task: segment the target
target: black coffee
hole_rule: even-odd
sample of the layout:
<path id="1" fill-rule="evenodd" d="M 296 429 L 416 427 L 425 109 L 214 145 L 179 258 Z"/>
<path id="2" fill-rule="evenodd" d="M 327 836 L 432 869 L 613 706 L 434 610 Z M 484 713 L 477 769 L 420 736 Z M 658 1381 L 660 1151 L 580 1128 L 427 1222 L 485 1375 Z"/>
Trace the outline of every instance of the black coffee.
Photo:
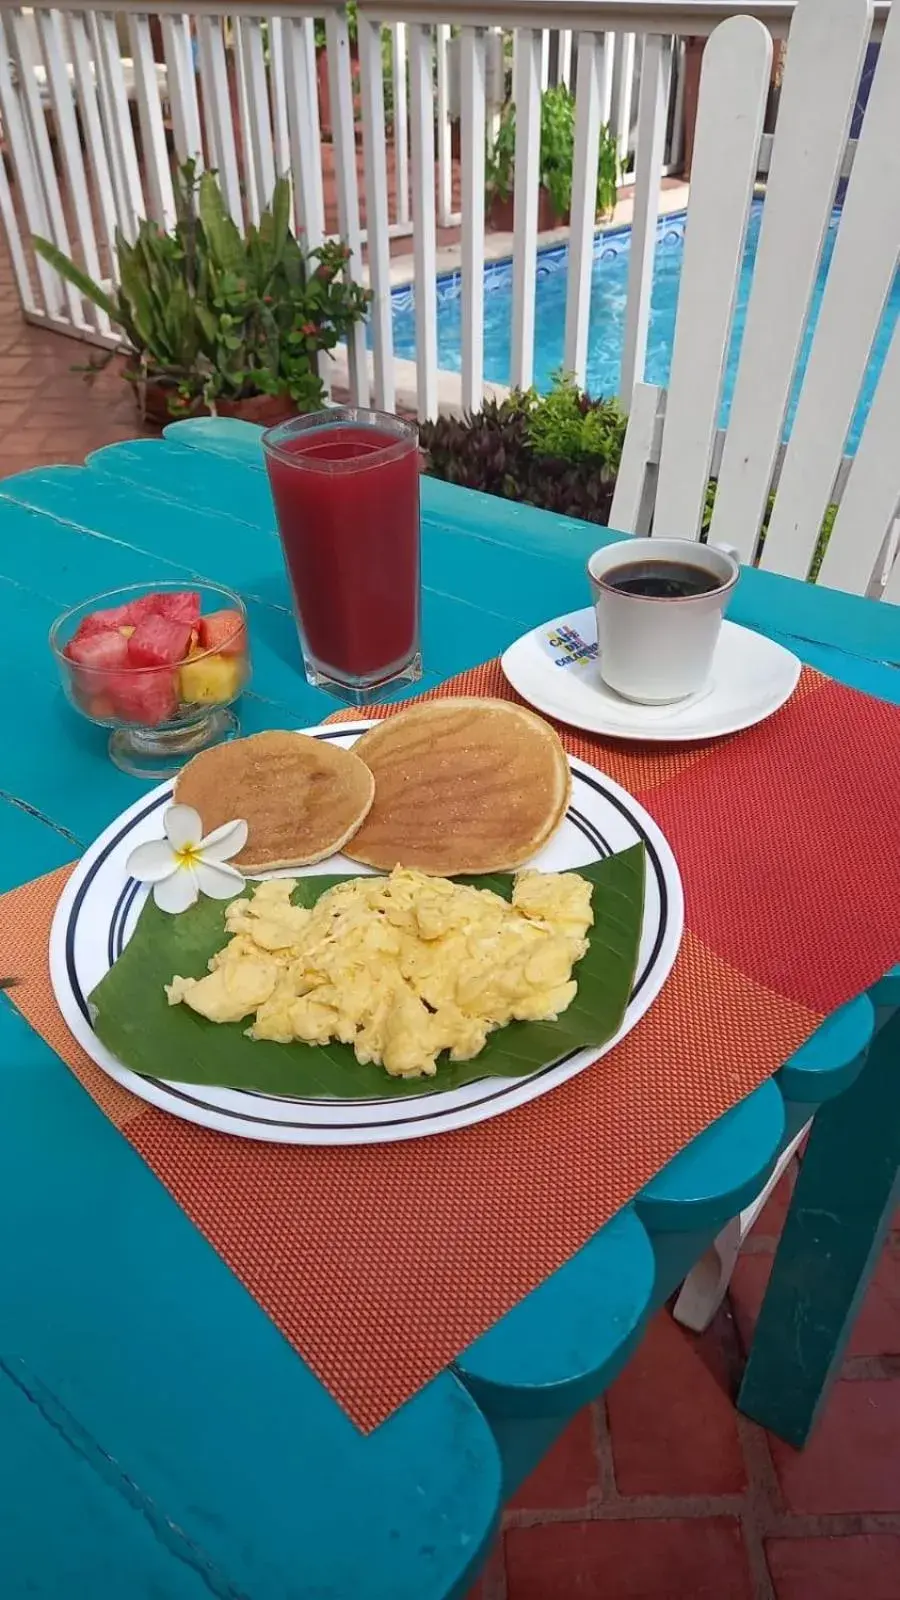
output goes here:
<path id="1" fill-rule="evenodd" d="M 606 585 L 621 593 L 647 598 L 672 599 L 693 597 L 709 593 L 721 587 L 723 581 L 709 570 L 687 563 L 660 558 L 643 560 L 620 566 L 605 574 L 603 580 Z"/>

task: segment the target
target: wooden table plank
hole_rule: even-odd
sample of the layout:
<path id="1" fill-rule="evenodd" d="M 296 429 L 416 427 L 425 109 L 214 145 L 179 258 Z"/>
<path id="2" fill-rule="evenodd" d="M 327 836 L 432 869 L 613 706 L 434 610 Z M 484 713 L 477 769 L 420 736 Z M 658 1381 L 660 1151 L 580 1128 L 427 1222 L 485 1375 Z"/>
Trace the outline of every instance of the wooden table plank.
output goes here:
<path id="1" fill-rule="evenodd" d="M 4 795 L 0 795 L 0 839 L 3 845 L 0 860 L 0 893 L 17 886 L 22 880 L 23 864 L 27 863 L 29 876 L 40 876 L 78 858 L 84 845 L 73 835 L 64 833 L 50 818 Z"/>
<path id="2" fill-rule="evenodd" d="M 489 1419 L 499 1445 L 504 1467 L 504 1498 L 510 1497 L 572 1416 L 616 1378 L 640 1340 L 651 1311 L 655 1266 L 651 1242 L 633 1207 L 628 1205 L 571 1259 L 460 1355 L 456 1368 Z"/>
<path id="3" fill-rule="evenodd" d="M 4 1364 L 38 1393 L 61 1433 L 99 1469 L 108 1461 L 159 1520 L 177 1531 L 210 1579 L 208 1591 L 224 1600 L 251 1595 L 280 1600 L 321 1593 L 333 1600 L 441 1600 L 464 1589 L 492 1530 L 499 1498 L 499 1462 L 487 1427 L 458 1381 L 448 1375 L 437 1380 L 367 1439 L 361 1436 L 195 1228 L 56 1057 L 0 998 L 0 1138 L 0 1211 L 28 1224 L 6 1232 L 0 1284 L 0 1350 Z M 27 1593 L 27 1583 L 53 1571 L 55 1558 L 22 1532 L 11 1593 Z M 11 1569 L 4 1549 L 3 1593 L 8 1593 Z M 91 1529 L 84 1529 L 79 1549 L 90 1550 Z M 110 1593 L 97 1583 L 90 1600 Z M 182 1598 L 174 1585 L 159 1594 Z M 8 1438 L 0 1457 L 11 1460 Z"/>
<path id="4" fill-rule="evenodd" d="M 163 437 L 176 437 L 179 443 L 185 446 L 230 459 L 241 459 L 257 468 L 262 465 L 259 445 L 260 431 L 256 425 L 234 419 L 202 417 L 190 420 L 189 425 L 170 423 L 163 428 Z"/>
<path id="5" fill-rule="evenodd" d="M 115 1463 L 100 1460 L 74 1428 L 66 1435 L 59 1409 L 45 1413 L 46 1394 L 19 1360 L 0 1352 L 0 1522 L 3 1592 L 11 1600 L 28 1595 L 46 1596 L 48 1600 L 98 1600 L 98 1596 L 126 1596 L 134 1600 L 209 1600 L 217 1580 L 222 1595 L 221 1573 L 200 1570 L 202 1555 L 180 1532 L 160 1519 L 155 1507 L 141 1500 L 135 1486 L 120 1477 Z"/>
<path id="6" fill-rule="evenodd" d="M 705 1228 L 723 1190 L 729 1192 L 734 1202 L 733 1214 L 754 1198 L 765 1182 L 784 1136 L 785 1118 L 782 1096 L 773 1080 L 769 1080 L 744 1101 L 733 1107 L 699 1136 L 703 1143 L 702 1161 L 696 1160 L 697 1139 L 683 1149 L 643 1190 L 635 1203 L 638 1216 L 653 1233 Z M 737 1191 L 735 1153 L 739 1142 L 741 1152 L 742 1192 Z M 776 1138 L 772 1138 L 773 1119 L 777 1125 Z"/>

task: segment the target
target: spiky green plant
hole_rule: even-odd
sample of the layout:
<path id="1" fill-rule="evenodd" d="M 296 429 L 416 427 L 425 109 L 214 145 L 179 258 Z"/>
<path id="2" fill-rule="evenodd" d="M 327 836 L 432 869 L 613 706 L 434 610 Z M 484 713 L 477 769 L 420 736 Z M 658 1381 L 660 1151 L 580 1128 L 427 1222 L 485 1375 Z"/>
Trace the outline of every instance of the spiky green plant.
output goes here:
<path id="1" fill-rule="evenodd" d="M 186 162 L 175 175 L 176 223 L 170 234 L 149 218 L 141 220 L 133 243 L 116 232 L 118 285 L 109 293 L 46 239 L 34 237 L 35 250 L 122 331 L 133 359 L 131 376 L 139 381 L 161 380 L 170 392 L 170 410 L 177 415 L 201 400 L 213 409 L 219 398 L 237 400 L 260 394 L 289 395 L 301 409 L 315 409 L 325 398 L 317 367 L 318 352 L 332 349 L 365 314 L 370 293 L 346 279 L 347 249 L 334 241 L 306 254 L 290 228 L 291 192 L 289 179 L 278 179 L 270 206 L 243 236 L 228 213 L 214 172 L 197 173 L 194 162 Z"/>

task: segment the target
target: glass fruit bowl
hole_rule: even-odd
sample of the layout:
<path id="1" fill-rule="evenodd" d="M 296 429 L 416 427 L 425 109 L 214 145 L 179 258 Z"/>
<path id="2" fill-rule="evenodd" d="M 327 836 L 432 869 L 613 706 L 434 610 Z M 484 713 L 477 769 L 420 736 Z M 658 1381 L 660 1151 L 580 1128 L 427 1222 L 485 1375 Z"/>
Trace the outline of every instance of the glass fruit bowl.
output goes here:
<path id="1" fill-rule="evenodd" d="M 49 638 L 67 698 L 76 710 L 95 724 L 110 729 L 109 754 L 115 764 L 132 775 L 157 779 L 169 776 L 198 751 L 233 736 L 240 728 L 231 707 L 250 679 L 250 662 L 246 607 L 237 594 L 216 584 L 198 583 L 188 590 L 182 582 L 134 585 L 98 595 L 64 612 L 51 626 Z"/>

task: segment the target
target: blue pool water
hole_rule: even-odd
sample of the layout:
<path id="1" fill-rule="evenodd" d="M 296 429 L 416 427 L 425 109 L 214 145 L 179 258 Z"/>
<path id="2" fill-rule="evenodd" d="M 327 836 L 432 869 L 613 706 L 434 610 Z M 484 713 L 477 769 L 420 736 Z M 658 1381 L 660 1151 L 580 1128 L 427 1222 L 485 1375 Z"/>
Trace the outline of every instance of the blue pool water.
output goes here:
<path id="1" fill-rule="evenodd" d="M 586 385 L 592 395 L 615 394 L 618 384 L 626 301 L 630 231 L 622 230 L 596 237 L 593 267 Z M 686 221 L 682 216 L 662 219 L 658 230 L 645 379 L 664 386 L 668 380 Z M 536 299 L 535 385 L 544 392 L 563 360 L 567 259 L 566 245 L 539 252 Z M 511 261 L 489 264 L 485 270 L 485 377 L 494 382 L 509 383 L 512 288 Z M 461 370 L 461 311 L 459 274 L 438 279 L 438 365 L 448 371 Z M 721 422 L 726 423 L 736 370 L 762 213 L 762 201 L 755 201 L 752 209 L 726 373 Z M 856 446 L 900 308 L 900 279 L 898 275 L 880 327 L 847 444 L 852 451 Z M 408 358 L 415 356 L 414 301 L 412 289 L 402 289 L 393 295 L 393 324 L 396 355 Z M 840 213 L 835 213 L 830 225 L 801 356 L 801 374 L 805 363 L 833 248 Z M 793 399 L 788 414 L 788 430 L 794 409 Z"/>

